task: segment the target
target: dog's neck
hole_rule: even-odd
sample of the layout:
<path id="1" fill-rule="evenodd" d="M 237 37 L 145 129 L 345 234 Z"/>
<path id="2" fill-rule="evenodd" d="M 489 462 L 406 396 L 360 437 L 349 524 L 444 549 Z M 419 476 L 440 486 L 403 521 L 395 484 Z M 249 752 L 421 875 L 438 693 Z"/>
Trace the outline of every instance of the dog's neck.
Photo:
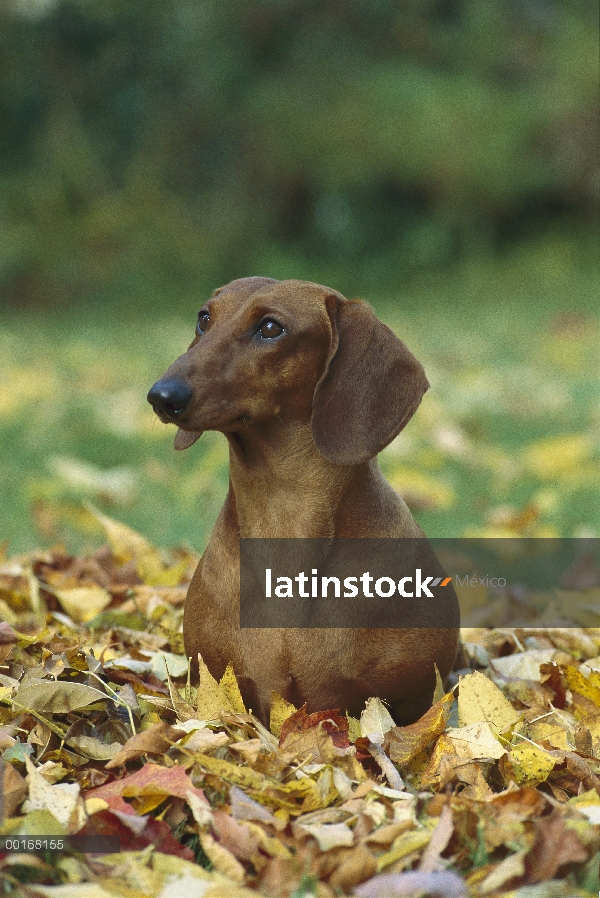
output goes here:
<path id="1" fill-rule="evenodd" d="M 363 480 L 370 464 L 351 466 L 334 465 L 319 453 L 314 443 L 309 423 L 271 421 L 263 425 L 249 425 L 245 430 L 227 434 L 230 445 L 230 497 L 237 519 L 240 536 L 248 538 L 269 537 L 326 538 L 339 535 L 340 516 L 346 495 L 356 479 Z"/>

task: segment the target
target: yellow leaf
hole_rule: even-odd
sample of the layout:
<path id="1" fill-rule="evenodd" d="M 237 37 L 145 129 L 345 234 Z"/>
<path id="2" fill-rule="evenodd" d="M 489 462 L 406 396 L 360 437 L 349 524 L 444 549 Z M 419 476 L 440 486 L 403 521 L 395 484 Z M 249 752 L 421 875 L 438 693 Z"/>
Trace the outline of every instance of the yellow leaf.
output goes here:
<path id="1" fill-rule="evenodd" d="M 453 693 L 447 693 L 442 700 L 434 705 L 415 723 L 402 727 L 394 727 L 387 732 L 385 738 L 385 744 L 389 752 L 389 756 L 394 763 L 404 766 L 410 762 L 420 752 L 432 743 L 434 739 L 444 731 L 454 697 Z"/>
<path id="2" fill-rule="evenodd" d="M 213 865 L 216 871 L 237 883 L 243 882 L 245 874 L 244 867 L 227 848 L 217 843 L 209 833 L 201 832 L 199 835 L 200 843 L 205 853 Z"/>
<path id="3" fill-rule="evenodd" d="M 520 785 L 535 785 L 545 781 L 555 766 L 555 760 L 547 752 L 536 746 L 529 743 L 522 743 L 511 747 L 509 758 L 513 769 L 516 781 Z"/>
<path id="4" fill-rule="evenodd" d="M 208 755 L 197 753 L 195 759 L 202 768 L 228 782 L 242 787 L 246 789 L 251 789 L 257 791 L 261 791 L 265 789 L 269 781 L 265 776 L 248 767 L 241 767 L 233 763 L 223 759 L 218 759 Z"/>
<path id="5" fill-rule="evenodd" d="M 512 706 L 497 686 L 480 672 L 476 671 L 459 679 L 458 711 L 459 723 L 461 727 L 480 722 L 485 721 L 498 733 L 504 733 L 511 729 L 521 716 Z"/>
<path id="6" fill-rule="evenodd" d="M 85 587 L 54 590 L 54 594 L 60 603 L 64 611 L 77 623 L 85 623 L 91 620 L 109 605 L 112 599 L 111 594 L 100 586 Z"/>
<path id="7" fill-rule="evenodd" d="M 446 509 L 452 507 L 456 501 L 455 493 L 451 485 L 412 468 L 401 467 L 394 470 L 389 478 L 391 484 L 394 488 L 407 502 L 409 506 L 430 509 Z"/>
<path id="8" fill-rule="evenodd" d="M 29 791 L 28 797 L 23 806 L 23 813 L 38 810 L 48 810 L 69 833 L 77 832 L 85 823 L 85 812 L 79 784 L 60 783 L 54 784 L 49 783 L 43 775 L 33 764 L 26 756 L 25 761 Z"/>
<path id="9" fill-rule="evenodd" d="M 141 580 L 148 585 L 174 585 L 164 582 L 165 567 L 159 552 L 142 536 L 130 527 L 103 514 L 90 503 L 85 503 L 86 507 L 103 528 L 117 562 L 122 563 L 135 560 L 138 574 Z"/>
<path id="10" fill-rule="evenodd" d="M 425 847 L 430 841 L 432 832 L 425 830 L 419 831 L 411 831 L 402 834 L 395 839 L 390 850 L 379 856 L 377 860 L 377 872 L 379 872 L 391 864 L 402 859 L 415 851 L 419 851 Z"/>
<path id="11" fill-rule="evenodd" d="M 592 438 L 584 434 L 568 434 L 541 440 L 529 445 L 525 451 L 525 462 L 528 468 L 539 477 L 546 479 L 560 478 L 564 475 L 573 472 L 591 453 L 593 446 Z"/>
<path id="12" fill-rule="evenodd" d="M 317 784 L 307 776 L 302 779 L 285 783 L 274 783 L 267 786 L 262 793 L 253 793 L 253 797 L 261 803 L 271 805 L 290 814 L 296 815 L 305 813 L 322 808 L 329 799 L 333 800 L 337 795 L 335 788 L 323 796 Z"/>
<path id="13" fill-rule="evenodd" d="M 251 822 L 245 822 L 248 829 L 257 837 L 261 849 L 271 857 L 280 857 L 288 859 L 293 856 L 289 849 L 277 838 L 273 836 L 269 836 L 262 827 L 255 823 Z"/>
<path id="14" fill-rule="evenodd" d="M 297 710 L 294 705 L 288 702 L 274 691 L 272 694 L 272 699 L 270 713 L 270 722 L 269 726 L 272 734 L 278 737 L 281 735 L 281 731 L 284 721 L 294 714 Z"/>
<path id="15" fill-rule="evenodd" d="M 497 759 L 506 754 L 506 750 L 496 738 L 489 724 L 483 720 L 457 729 L 450 729 L 446 735 L 453 745 L 455 754 L 461 758 L 474 759 L 493 758 Z"/>
<path id="16" fill-rule="evenodd" d="M 225 697 L 229 702 L 232 708 L 235 713 L 246 713 L 246 709 L 240 692 L 239 687 L 232 664 L 229 663 L 219 683 L 219 685 Z"/>
<path id="17" fill-rule="evenodd" d="M 349 726 L 348 737 L 350 742 L 352 743 L 356 742 L 356 739 L 360 738 L 361 734 L 360 721 L 357 719 L 346 714 L 348 721 Z"/>
<path id="18" fill-rule="evenodd" d="M 48 641 L 51 637 L 53 635 L 47 627 L 44 627 L 44 629 L 33 635 L 24 634 L 15 630 L 14 631 L 17 638 L 17 645 L 20 647 L 24 647 Z"/>
<path id="19" fill-rule="evenodd" d="M 197 695 L 197 711 L 196 716 L 200 719 L 209 720 L 218 718 L 221 711 L 236 712 L 225 691 L 211 673 L 199 653 L 198 658 L 200 679 Z"/>
<path id="20" fill-rule="evenodd" d="M 445 692 L 442 679 L 440 673 L 436 664 L 434 663 L 435 672 L 436 678 L 436 684 L 433 697 L 432 704 L 433 705 L 440 701 L 444 696 Z"/>
<path id="21" fill-rule="evenodd" d="M 598 707 L 600 707 L 600 687 L 595 685 L 586 678 L 579 670 L 572 666 L 568 665 L 561 665 L 561 670 L 564 674 L 568 685 L 571 691 L 591 700 Z"/>

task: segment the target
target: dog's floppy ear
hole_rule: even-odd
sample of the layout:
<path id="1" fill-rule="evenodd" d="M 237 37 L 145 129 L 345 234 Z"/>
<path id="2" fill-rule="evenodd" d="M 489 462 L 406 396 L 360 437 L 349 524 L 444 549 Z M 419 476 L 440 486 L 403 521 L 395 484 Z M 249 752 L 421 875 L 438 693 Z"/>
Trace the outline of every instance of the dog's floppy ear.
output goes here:
<path id="1" fill-rule="evenodd" d="M 391 329 L 378 320 L 371 308 L 365 302 L 329 296 L 327 302 L 333 330 L 332 344 L 325 370 L 315 389 L 312 416 L 312 433 L 317 448 L 324 457 L 337 464 L 355 464 L 373 457 L 401 431 L 413 415 L 429 385 L 423 367 Z"/>

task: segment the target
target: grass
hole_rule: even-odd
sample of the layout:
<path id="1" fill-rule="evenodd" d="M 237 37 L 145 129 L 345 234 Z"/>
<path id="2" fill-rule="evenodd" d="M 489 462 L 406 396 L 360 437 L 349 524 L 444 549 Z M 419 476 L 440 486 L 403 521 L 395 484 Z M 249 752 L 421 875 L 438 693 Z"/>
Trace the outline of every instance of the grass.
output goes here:
<path id="1" fill-rule="evenodd" d="M 504 535 L 600 535 L 598 484 L 598 321 L 594 311 L 600 285 L 600 273 L 572 259 L 566 245 L 548 245 L 508 260 L 470 266 L 447 277 L 420 281 L 395 296 L 363 294 L 424 364 L 432 386 L 413 420 L 380 458 L 386 476 L 406 497 L 429 536 Z M 159 424 L 145 400 L 148 388 L 190 341 L 199 300 L 192 296 L 177 301 L 122 305 L 114 299 L 64 310 L 0 311 L 0 540 L 8 539 L 10 553 L 63 541 L 74 552 L 97 546 L 102 539 L 82 505 L 85 499 L 134 527 L 160 546 L 187 544 L 202 550 L 227 489 L 227 441 L 219 434 L 205 434 L 193 448 L 180 454 L 172 450 L 174 428 Z"/>

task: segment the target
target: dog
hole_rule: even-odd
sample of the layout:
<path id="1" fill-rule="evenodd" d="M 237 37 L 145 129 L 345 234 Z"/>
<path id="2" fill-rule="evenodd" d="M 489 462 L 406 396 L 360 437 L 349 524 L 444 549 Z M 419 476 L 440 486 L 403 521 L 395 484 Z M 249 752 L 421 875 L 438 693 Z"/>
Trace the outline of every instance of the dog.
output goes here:
<path id="1" fill-rule="evenodd" d="M 388 702 L 397 724 L 412 723 L 430 707 L 435 686 L 435 664 L 443 678 L 450 672 L 456 653 L 458 634 L 457 624 L 412 628 L 240 628 L 240 538 L 425 538 L 402 499 L 389 485 L 378 466 L 377 455 L 404 428 L 416 410 L 429 385 L 421 364 L 363 300 L 348 300 L 337 291 L 312 282 L 251 277 L 236 280 L 218 289 L 199 311 L 194 341 L 148 392 L 148 400 L 161 421 L 178 425 L 174 449 L 188 449 L 206 429 L 223 432 L 229 443 L 230 469 L 229 491 L 187 593 L 183 626 L 185 650 L 194 660 L 199 652 L 215 678 L 232 662 L 244 701 L 263 722 L 268 721 L 273 691 L 310 712 L 335 708 L 359 715 L 367 698 L 377 696 Z"/>

